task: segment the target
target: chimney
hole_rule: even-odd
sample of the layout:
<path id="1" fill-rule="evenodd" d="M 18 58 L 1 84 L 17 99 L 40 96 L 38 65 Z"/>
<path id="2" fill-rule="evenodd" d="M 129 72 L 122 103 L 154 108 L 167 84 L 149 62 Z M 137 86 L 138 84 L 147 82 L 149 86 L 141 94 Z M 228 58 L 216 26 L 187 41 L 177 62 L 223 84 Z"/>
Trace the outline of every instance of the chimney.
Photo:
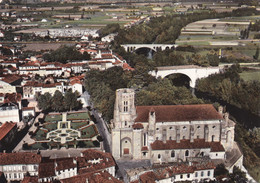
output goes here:
<path id="1" fill-rule="evenodd" d="M 229 120 L 229 113 L 227 111 L 224 115 L 225 121 L 228 122 Z"/>
<path id="2" fill-rule="evenodd" d="M 223 108 L 224 107 L 220 106 L 218 108 L 219 115 L 220 113 L 222 116 L 223 112 Z"/>
<path id="3" fill-rule="evenodd" d="M 194 141 L 194 136 L 191 135 L 190 140 L 191 143 L 195 142 Z"/>
<path id="4" fill-rule="evenodd" d="M 166 136 L 163 136 L 163 143 L 167 144 L 166 143 Z"/>
<path id="5" fill-rule="evenodd" d="M 176 142 L 179 143 L 180 143 L 180 134 L 177 134 L 176 138 Z"/>

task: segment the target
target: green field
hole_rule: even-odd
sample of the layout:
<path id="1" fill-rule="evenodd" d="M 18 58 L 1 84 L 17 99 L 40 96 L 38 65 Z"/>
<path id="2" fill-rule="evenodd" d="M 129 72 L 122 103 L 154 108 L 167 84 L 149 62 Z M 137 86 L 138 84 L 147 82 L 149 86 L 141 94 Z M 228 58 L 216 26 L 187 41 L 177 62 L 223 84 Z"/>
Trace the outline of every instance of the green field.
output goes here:
<path id="1" fill-rule="evenodd" d="M 248 71 L 240 73 L 240 77 L 244 80 L 247 81 L 251 81 L 255 80 L 260 82 L 260 70 L 256 71 Z"/>
<path id="2" fill-rule="evenodd" d="M 260 20 L 260 15 L 255 15 L 257 16 L 249 16 L 235 17 L 226 18 L 220 19 L 221 21 L 240 22 L 248 21 L 252 20 L 250 21 L 255 20 Z"/>

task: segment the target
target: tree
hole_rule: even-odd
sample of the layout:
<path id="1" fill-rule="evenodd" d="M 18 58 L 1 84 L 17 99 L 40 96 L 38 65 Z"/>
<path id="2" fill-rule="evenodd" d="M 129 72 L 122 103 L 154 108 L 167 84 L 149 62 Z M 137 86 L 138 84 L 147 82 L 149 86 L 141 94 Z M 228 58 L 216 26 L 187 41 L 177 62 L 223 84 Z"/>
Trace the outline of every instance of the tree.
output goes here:
<path id="1" fill-rule="evenodd" d="M 58 111 L 59 112 L 64 111 L 64 98 L 62 94 L 59 90 L 56 90 L 52 98 L 52 108 L 54 111 Z"/>
<path id="2" fill-rule="evenodd" d="M 51 107 L 52 98 L 51 94 L 49 92 L 45 92 L 47 93 L 44 93 L 44 95 L 40 95 L 37 99 L 38 103 L 38 107 L 45 112 L 46 112 L 50 111 L 52 106 Z"/>
<path id="3" fill-rule="evenodd" d="M 253 57 L 254 59 L 258 60 L 259 56 L 259 47 L 257 47 L 255 54 Z"/>
<path id="4" fill-rule="evenodd" d="M 6 48 L 0 48 L 0 53 L 1 51 L 2 55 L 6 55 L 9 56 L 13 55 L 13 53 L 10 49 Z"/>
<path id="5" fill-rule="evenodd" d="M 236 166 L 234 166 L 233 171 L 233 173 L 229 175 L 230 179 L 230 182 L 242 183 L 247 182 L 246 173 L 242 171 Z"/>
<path id="6" fill-rule="evenodd" d="M 80 104 L 79 100 L 78 102 L 77 100 L 77 96 L 75 92 L 74 94 L 70 88 L 68 91 L 66 91 L 64 98 L 64 108 L 67 110 L 72 111 L 72 109 L 74 109 L 79 108 Z"/>
<path id="7" fill-rule="evenodd" d="M 113 24 L 108 24 L 103 28 L 101 28 L 98 32 L 100 37 L 103 37 L 112 33 L 115 33 L 119 31 L 120 29 L 120 25 L 116 23 L 111 23 Z"/>
<path id="8" fill-rule="evenodd" d="M 83 53 L 85 54 L 82 54 L 78 51 L 77 51 L 75 47 L 74 47 L 63 46 L 58 49 L 49 53 L 46 53 L 43 55 L 43 59 L 47 61 L 51 61 L 51 62 L 55 61 L 63 63 L 67 63 L 68 61 L 79 60 L 88 60 L 90 59 L 90 55 L 86 52 Z"/>

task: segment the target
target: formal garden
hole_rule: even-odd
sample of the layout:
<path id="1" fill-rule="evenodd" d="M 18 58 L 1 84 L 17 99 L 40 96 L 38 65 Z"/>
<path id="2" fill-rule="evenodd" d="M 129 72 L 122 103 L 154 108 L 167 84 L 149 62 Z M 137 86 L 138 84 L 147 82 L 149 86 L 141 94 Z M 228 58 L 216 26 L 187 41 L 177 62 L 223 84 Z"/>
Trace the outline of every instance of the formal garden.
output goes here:
<path id="1" fill-rule="evenodd" d="M 50 114 L 46 115 L 44 119 L 37 125 L 38 127 L 34 133 L 30 133 L 31 138 L 36 142 L 32 144 L 25 143 L 22 148 L 26 150 L 30 150 L 59 149 L 62 147 L 69 148 L 99 148 L 102 138 L 99 134 L 97 128 L 95 124 L 91 119 L 89 112 L 76 112 L 67 114 L 65 113 L 61 114 L 61 113 Z M 65 118 L 62 116 L 65 115 Z"/>

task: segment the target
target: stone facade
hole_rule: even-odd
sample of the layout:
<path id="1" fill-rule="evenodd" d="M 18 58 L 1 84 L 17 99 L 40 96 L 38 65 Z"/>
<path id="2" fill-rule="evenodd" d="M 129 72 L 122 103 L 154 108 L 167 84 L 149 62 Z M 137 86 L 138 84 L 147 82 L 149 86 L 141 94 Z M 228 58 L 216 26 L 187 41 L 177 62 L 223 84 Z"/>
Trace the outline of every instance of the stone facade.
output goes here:
<path id="1" fill-rule="evenodd" d="M 223 114 L 223 109 L 221 106 L 218 111 L 211 105 L 207 104 L 191 105 L 154 106 L 135 106 L 135 93 L 133 89 L 118 89 L 116 92 L 116 99 L 114 109 L 114 118 L 112 122 L 113 126 L 112 133 L 112 153 L 115 159 L 126 157 L 134 159 L 150 159 L 152 163 L 166 163 L 175 162 L 180 160 L 185 161 L 189 158 L 196 157 L 209 157 L 212 159 L 225 159 L 225 152 L 233 150 L 234 136 L 234 129 L 235 123 L 228 118 L 228 113 Z"/>

